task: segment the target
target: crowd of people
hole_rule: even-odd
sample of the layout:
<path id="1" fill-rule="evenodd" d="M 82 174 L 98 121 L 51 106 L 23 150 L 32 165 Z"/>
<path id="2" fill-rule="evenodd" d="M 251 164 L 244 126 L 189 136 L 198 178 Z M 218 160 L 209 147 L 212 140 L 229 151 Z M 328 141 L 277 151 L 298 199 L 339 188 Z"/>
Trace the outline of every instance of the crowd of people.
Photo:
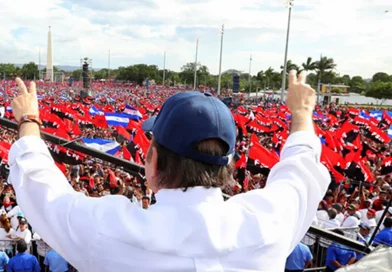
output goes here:
<path id="1" fill-rule="evenodd" d="M 315 131 L 322 143 L 321 160 L 331 174 L 332 182 L 328 191 L 319 206 L 313 225 L 350 237 L 366 244 L 375 230 L 383 212 L 388 210 L 372 245 L 392 246 L 392 207 L 388 207 L 392 194 L 392 149 L 388 132 L 392 122 L 388 110 L 366 109 L 333 104 L 327 105 L 318 105 L 314 112 Z M 118 148 L 110 154 L 143 165 L 151 136 L 142 130 L 141 125 L 148 117 L 158 114 L 162 102 L 175 93 L 185 91 L 187 87 L 151 86 L 147 88 L 131 84 L 111 83 L 91 83 L 91 94 L 84 97 L 78 94 L 81 82 L 71 87 L 64 83 L 39 82 L 38 93 L 40 101 L 40 115 L 44 125 L 44 131 L 69 140 L 84 142 L 80 139 L 103 139 L 118 143 Z M 267 186 L 269 171 L 279 160 L 279 154 L 289 134 L 290 113 L 285 104 L 270 97 L 263 97 L 251 104 L 245 104 L 245 96 L 237 96 L 238 101 L 230 106 L 237 126 L 236 169 L 234 175 L 235 185 L 222 189 L 227 197 Z M 141 173 L 129 173 L 123 168 L 49 142 L 48 146 L 57 164 L 75 190 L 91 197 L 103 197 L 107 195 L 123 195 L 140 208 L 147 209 L 156 201 L 152 190 Z M 8 170 L 8 151 L 17 138 L 16 132 L 4 126 L 0 128 L 1 186 L 0 249 L 6 254 L 0 255 L 4 267 L 17 265 L 18 259 L 29 258 L 27 251 L 33 253 L 38 259 L 23 263 L 40 266 L 60 267 L 66 271 L 72 268 L 34 232 L 18 205 L 12 186 L 7 183 Z M 354 251 L 340 245 L 325 243 L 308 234 L 288 258 L 286 266 L 286 271 L 301 271 L 307 266 L 326 265 L 328 271 L 334 271 L 340 267 L 352 264 L 364 257 L 363 253 Z M 2 117 L 13 119 L 9 102 L 19 92 L 13 81 L 0 82 L 2 87 L 0 99 Z M 117 123 L 106 117 L 110 114 L 128 121 Z M 326 247 L 324 253 L 315 255 L 315 246 Z M 215 92 L 211 89 L 202 89 L 211 92 Z"/>

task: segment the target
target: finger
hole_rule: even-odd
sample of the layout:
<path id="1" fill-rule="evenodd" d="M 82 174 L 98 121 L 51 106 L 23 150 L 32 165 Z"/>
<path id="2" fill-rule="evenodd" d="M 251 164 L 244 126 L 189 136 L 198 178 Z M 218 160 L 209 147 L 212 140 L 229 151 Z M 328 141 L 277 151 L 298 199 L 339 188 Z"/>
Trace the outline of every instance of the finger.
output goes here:
<path id="1" fill-rule="evenodd" d="M 29 93 L 36 97 L 37 93 L 36 92 L 36 85 L 34 81 L 32 81 L 30 82 Z"/>
<path id="2" fill-rule="evenodd" d="M 305 84 L 306 83 L 306 79 L 307 75 L 306 71 L 302 71 L 299 75 L 298 78 L 298 82 L 301 83 Z"/>
<path id="3" fill-rule="evenodd" d="M 295 70 L 291 70 L 289 74 L 289 87 L 297 83 L 297 71 Z"/>
<path id="4" fill-rule="evenodd" d="M 20 90 L 22 94 L 27 94 L 27 92 L 28 94 L 27 89 L 23 81 L 18 77 L 17 76 L 16 81 Z"/>

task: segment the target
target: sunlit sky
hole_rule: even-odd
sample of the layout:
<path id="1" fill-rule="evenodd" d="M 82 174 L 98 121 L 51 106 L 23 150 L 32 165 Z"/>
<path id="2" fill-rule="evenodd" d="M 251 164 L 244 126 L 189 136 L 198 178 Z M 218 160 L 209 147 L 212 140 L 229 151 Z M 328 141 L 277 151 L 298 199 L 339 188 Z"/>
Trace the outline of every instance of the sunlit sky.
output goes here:
<path id="1" fill-rule="evenodd" d="M 166 68 L 179 71 L 183 64 L 194 61 L 196 39 L 199 38 L 199 61 L 209 67 L 211 73 L 218 73 L 220 41 L 219 30 L 225 23 L 222 70 L 234 69 L 249 72 L 249 58 L 252 53 L 252 75 L 271 66 L 277 70 L 283 63 L 288 10 L 284 0 L 120 0 L 113 1 L 101 0 L 0 0 L 0 63 L 7 62 L 21 64 L 31 61 L 38 62 L 41 50 L 41 64 L 45 64 L 48 26 L 52 27 L 53 52 L 54 64 L 78 66 L 82 57 L 93 58 L 93 68 L 108 68 L 108 51 L 111 50 L 111 68 L 139 63 L 155 64 L 162 68 L 164 50 L 167 54 Z M 293 8 L 288 58 L 299 64 L 305 62 L 307 57 L 319 58 L 321 54 L 333 58 L 338 65 L 336 70 L 341 74 L 360 75 L 367 78 L 380 71 L 392 74 L 392 0 L 295 0 Z"/>

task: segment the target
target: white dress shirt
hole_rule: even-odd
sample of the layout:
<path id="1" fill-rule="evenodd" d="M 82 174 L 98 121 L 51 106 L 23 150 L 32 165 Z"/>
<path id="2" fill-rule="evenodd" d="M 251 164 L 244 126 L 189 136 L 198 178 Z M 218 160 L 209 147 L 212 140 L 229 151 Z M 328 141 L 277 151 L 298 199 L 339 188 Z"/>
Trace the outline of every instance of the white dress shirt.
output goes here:
<path id="1" fill-rule="evenodd" d="M 10 168 L 10 179 L 15 189 L 18 202 L 30 223 L 46 242 L 81 272 L 120 271 L 215 271 L 260 271 L 271 272 L 284 270 L 286 258 L 305 235 L 315 215 L 319 203 L 323 197 L 330 182 L 330 174 L 320 162 L 321 144 L 319 138 L 308 132 L 297 132 L 289 136 L 281 155 L 281 160 L 271 171 L 265 188 L 234 196 L 227 201 L 223 200 L 220 189 L 190 188 L 185 192 L 181 189 L 162 189 L 156 195 L 157 203 L 146 210 L 133 205 L 125 196 L 108 196 L 101 198 L 90 198 L 74 191 L 62 173 L 55 165 L 45 143 L 37 137 L 31 136 L 23 137 L 12 146 L 9 156 Z"/>

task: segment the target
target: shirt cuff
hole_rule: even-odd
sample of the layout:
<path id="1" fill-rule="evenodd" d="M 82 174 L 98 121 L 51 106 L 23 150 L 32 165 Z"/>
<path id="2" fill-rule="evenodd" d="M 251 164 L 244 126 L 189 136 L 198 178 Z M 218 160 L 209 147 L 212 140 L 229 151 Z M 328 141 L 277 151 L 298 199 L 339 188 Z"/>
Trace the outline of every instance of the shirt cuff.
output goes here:
<path id="1" fill-rule="evenodd" d="M 40 138 L 36 136 L 24 136 L 14 143 L 11 148 L 9 154 L 8 161 L 10 166 L 14 165 L 16 161 L 17 158 L 22 156 L 27 153 L 39 153 L 47 156 L 53 159 L 49 152 L 48 148 L 44 141 Z"/>
<path id="2" fill-rule="evenodd" d="M 321 142 L 320 138 L 316 136 L 317 135 L 313 132 L 307 131 L 298 131 L 289 135 L 289 136 L 283 148 L 281 153 L 283 158 L 284 157 L 286 150 L 290 149 L 292 147 L 303 146 L 308 147 L 313 150 L 316 154 L 318 158 L 320 158 L 321 152 Z"/>

